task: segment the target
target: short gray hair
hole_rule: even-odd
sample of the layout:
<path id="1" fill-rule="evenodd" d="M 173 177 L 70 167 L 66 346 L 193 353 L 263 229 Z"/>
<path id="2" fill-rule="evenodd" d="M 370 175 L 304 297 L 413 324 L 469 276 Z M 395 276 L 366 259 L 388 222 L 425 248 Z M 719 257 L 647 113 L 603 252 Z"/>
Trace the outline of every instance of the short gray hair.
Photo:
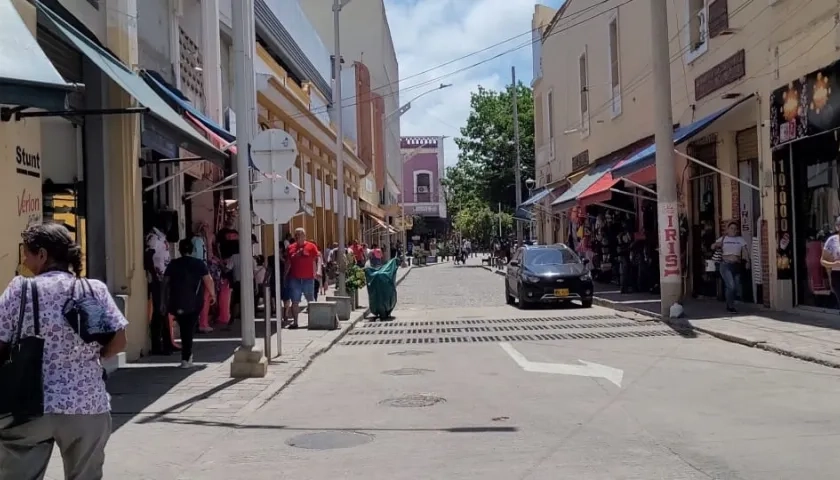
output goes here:
<path id="1" fill-rule="evenodd" d="M 302 227 L 298 227 L 297 229 L 296 227 L 294 234 L 296 235 L 300 233 L 301 234 L 306 235 L 306 230 Z"/>

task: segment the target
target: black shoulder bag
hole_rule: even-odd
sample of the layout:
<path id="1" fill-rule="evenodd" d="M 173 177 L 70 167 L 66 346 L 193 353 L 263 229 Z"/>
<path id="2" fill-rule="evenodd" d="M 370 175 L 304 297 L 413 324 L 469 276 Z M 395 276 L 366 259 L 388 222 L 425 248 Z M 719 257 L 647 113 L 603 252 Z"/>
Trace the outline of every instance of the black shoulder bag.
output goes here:
<path id="1" fill-rule="evenodd" d="M 44 412 L 43 369 L 44 339 L 41 335 L 40 327 L 38 287 L 34 279 L 26 278 L 21 288 L 21 302 L 18 322 L 9 344 L 0 360 L 0 412 L 0 428 L 23 424 L 35 418 L 42 416 Z M 22 337 L 23 326 L 25 319 L 25 312 L 30 290 L 33 309 L 33 336 Z"/>

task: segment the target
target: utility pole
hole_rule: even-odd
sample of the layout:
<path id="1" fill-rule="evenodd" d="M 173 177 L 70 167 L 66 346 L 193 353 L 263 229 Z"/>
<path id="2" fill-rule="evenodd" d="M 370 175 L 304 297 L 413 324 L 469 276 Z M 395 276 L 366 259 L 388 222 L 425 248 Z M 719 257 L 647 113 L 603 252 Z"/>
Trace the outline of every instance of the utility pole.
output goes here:
<path id="1" fill-rule="evenodd" d="M 239 249 L 241 285 L 240 291 L 241 319 L 241 344 L 235 353 L 231 369 L 231 377 L 264 377 L 267 372 L 267 361 L 265 356 L 255 348 L 256 339 L 255 324 L 253 272 L 252 218 L 251 207 L 251 180 L 249 158 L 251 144 L 255 136 L 257 116 L 255 75 L 254 71 L 255 35 L 254 0 L 238 0 L 232 7 L 232 26 L 234 46 L 235 101 L 237 124 L 236 186 L 239 214 Z"/>
<path id="2" fill-rule="evenodd" d="M 669 43 L 667 16 L 667 0 L 651 0 L 651 17 L 653 77 L 653 90 L 655 94 L 655 126 L 656 172 L 658 203 L 658 218 L 660 263 L 661 313 L 663 318 L 669 318 L 671 306 L 680 302 L 682 291 L 681 260 L 679 234 L 679 208 L 676 184 L 676 169 L 674 161 L 673 127 Z"/>
<path id="3" fill-rule="evenodd" d="M 333 4 L 334 34 L 334 68 L 333 103 L 336 114 L 336 155 L 337 187 L 338 197 L 337 201 L 338 219 L 338 274 L 336 290 L 338 296 L 346 296 L 346 290 L 346 206 L 344 168 L 343 118 L 342 105 L 341 70 L 340 11 L 351 0 L 334 0 Z"/>
<path id="4" fill-rule="evenodd" d="M 515 67 L 511 67 L 513 90 L 512 89 L 513 112 L 514 144 L 515 144 L 515 187 L 516 200 L 514 208 L 514 213 L 522 201 L 521 168 L 521 157 L 519 131 L 518 104 L 517 83 L 516 78 Z M 523 242 L 523 227 L 522 222 L 516 221 L 517 242 L 520 247 Z"/>

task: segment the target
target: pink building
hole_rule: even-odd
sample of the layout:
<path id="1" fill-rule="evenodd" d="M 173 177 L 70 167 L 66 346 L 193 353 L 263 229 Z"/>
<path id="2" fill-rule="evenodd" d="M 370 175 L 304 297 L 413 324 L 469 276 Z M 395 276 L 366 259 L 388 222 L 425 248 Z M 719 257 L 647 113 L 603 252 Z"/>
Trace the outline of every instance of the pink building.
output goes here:
<path id="1" fill-rule="evenodd" d="M 443 137 L 437 136 L 427 136 L 423 137 L 401 137 L 401 150 L 403 158 L 403 189 L 405 212 L 407 216 L 416 215 L 426 217 L 446 218 L 447 214 L 445 198 L 441 190 L 441 180 L 444 175 L 444 160 Z"/>

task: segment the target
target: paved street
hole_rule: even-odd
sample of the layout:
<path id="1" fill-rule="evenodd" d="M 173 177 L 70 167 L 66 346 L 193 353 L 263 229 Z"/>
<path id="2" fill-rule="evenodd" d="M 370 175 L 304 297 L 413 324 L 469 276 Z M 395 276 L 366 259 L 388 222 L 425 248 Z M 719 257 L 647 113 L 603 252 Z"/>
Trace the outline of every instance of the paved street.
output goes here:
<path id="1" fill-rule="evenodd" d="M 278 396 L 239 422 L 188 420 L 155 426 L 161 435 L 172 437 L 171 446 L 184 445 L 186 466 L 176 469 L 149 465 L 149 475 L 118 478 L 242 479 L 588 479 L 834 479 L 840 467 L 836 446 L 840 430 L 840 371 L 703 336 L 687 338 L 643 317 L 599 307 L 521 311 L 503 304 L 501 277 L 474 267 L 446 265 L 414 269 L 400 287 L 400 306 L 392 322 L 360 324 Z M 111 455 L 109 462 L 131 461 Z"/>

